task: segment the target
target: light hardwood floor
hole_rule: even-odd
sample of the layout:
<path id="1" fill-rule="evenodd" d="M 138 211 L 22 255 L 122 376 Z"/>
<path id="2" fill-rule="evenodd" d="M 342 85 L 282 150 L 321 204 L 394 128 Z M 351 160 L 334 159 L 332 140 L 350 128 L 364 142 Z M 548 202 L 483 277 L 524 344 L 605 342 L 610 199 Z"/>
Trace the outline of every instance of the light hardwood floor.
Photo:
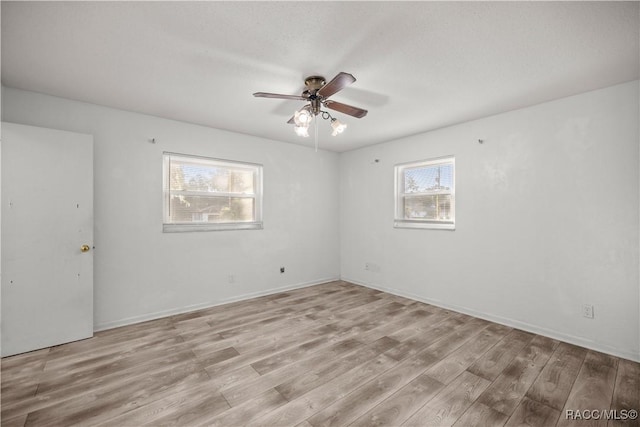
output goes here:
<path id="1" fill-rule="evenodd" d="M 410 300 L 344 282 L 333 282 L 97 333 L 94 338 L 2 359 L 1 426 L 82 426 L 198 425 L 315 426 L 342 425 L 365 426 L 492 426 L 507 425 L 558 426 L 586 424 L 565 419 L 565 410 L 592 409 L 639 410 L 640 364 Z M 639 425 L 635 422 L 599 421 L 587 425 Z"/>

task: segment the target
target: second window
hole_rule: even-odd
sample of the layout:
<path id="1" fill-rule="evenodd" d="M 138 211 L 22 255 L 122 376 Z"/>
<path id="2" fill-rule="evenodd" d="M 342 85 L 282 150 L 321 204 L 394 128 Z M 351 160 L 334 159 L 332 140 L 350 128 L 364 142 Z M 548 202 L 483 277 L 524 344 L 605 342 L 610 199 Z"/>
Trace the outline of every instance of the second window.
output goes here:
<path id="1" fill-rule="evenodd" d="M 455 157 L 446 157 L 396 165 L 395 170 L 396 187 L 395 214 L 394 227 L 407 228 L 430 228 L 455 229 Z"/>

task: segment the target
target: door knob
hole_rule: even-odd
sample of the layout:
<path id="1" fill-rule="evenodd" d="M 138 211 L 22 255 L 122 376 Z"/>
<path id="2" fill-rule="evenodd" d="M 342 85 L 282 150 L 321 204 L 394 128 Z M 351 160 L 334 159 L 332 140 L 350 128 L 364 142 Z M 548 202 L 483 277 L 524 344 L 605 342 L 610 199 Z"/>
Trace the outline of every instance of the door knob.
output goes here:
<path id="1" fill-rule="evenodd" d="M 80 250 L 84 253 L 84 252 L 88 252 L 90 249 L 91 248 L 87 245 L 85 244 L 81 246 Z"/>

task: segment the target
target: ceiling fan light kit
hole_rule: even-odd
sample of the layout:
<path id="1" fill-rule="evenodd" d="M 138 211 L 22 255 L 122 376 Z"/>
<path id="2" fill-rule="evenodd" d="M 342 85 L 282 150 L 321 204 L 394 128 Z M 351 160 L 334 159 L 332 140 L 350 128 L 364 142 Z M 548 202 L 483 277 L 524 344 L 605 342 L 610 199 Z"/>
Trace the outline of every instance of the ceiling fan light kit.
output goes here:
<path id="1" fill-rule="evenodd" d="M 316 146 L 317 144 L 317 116 L 325 120 L 330 120 L 333 136 L 343 133 L 347 126 L 336 118 L 332 117 L 328 111 L 322 110 L 322 106 L 357 118 L 361 118 L 367 115 L 368 111 L 360 108 L 327 99 L 331 96 L 357 80 L 350 73 L 339 72 L 328 84 L 323 76 L 310 76 L 305 79 L 306 88 L 300 96 L 258 92 L 252 94 L 257 97 L 308 101 L 307 105 L 296 111 L 288 123 L 294 124 L 294 130 L 297 135 L 303 137 L 309 137 L 308 129 L 312 122 L 316 119 Z"/>
<path id="2" fill-rule="evenodd" d="M 303 108 L 299 110 L 294 113 L 294 119 L 295 125 L 299 127 L 303 126 L 307 126 L 308 127 L 311 122 L 313 116 L 307 107 L 303 107 Z"/>
<path id="3" fill-rule="evenodd" d="M 336 136 L 341 133 L 346 129 L 347 125 L 347 124 L 341 122 L 337 119 L 333 118 L 331 120 L 331 126 L 333 130 L 332 135 L 332 136 Z"/>
<path id="4" fill-rule="evenodd" d="M 295 126 L 294 129 L 295 133 L 299 136 L 304 137 L 309 137 L 308 128 L 308 126 Z"/>

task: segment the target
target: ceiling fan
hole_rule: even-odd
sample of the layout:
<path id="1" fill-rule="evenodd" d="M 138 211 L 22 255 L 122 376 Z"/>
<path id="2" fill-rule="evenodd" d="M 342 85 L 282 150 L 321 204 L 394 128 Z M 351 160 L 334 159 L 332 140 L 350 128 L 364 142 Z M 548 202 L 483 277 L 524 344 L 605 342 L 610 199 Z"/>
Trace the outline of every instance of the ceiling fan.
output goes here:
<path id="1" fill-rule="evenodd" d="M 323 76 L 310 76 L 305 79 L 305 84 L 306 88 L 301 95 L 288 95 L 263 92 L 257 92 L 252 95 L 257 97 L 308 101 L 309 103 L 294 113 L 294 116 L 287 122 L 295 125 L 295 130 L 298 135 L 305 137 L 309 136 L 308 131 L 309 126 L 314 117 L 320 116 L 324 119 L 330 119 L 333 131 L 332 135 L 335 136 L 344 131 L 346 125 L 330 115 L 329 112 L 321 110 L 322 106 L 357 118 L 361 118 L 367 115 L 367 110 L 328 99 L 331 96 L 356 81 L 355 77 L 349 73 L 339 72 L 328 84 Z"/>

